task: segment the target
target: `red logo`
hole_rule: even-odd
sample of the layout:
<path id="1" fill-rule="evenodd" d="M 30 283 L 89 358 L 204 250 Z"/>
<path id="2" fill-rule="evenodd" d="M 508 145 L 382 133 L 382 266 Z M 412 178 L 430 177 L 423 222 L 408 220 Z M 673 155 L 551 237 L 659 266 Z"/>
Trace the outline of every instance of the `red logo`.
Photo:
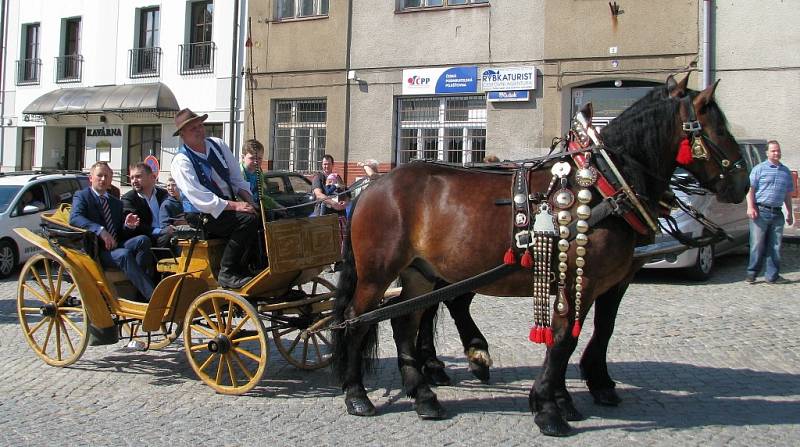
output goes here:
<path id="1" fill-rule="evenodd" d="M 430 82 L 430 78 L 417 76 L 416 75 L 411 77 L 407 78 L 407 83 L 412 86 L 420 86 L 428 84 Z"/>

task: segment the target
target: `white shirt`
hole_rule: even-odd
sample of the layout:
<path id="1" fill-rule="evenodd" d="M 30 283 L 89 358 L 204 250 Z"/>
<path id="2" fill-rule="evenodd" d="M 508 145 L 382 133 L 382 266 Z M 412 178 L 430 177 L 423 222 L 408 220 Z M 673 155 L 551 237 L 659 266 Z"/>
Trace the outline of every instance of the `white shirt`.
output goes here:
<path id="1" fill-rule="evenodd" d="M 190 159 L 185 154 L 178 152 L 171 163 L 171 174 L 182 194 L 196 208 L 201 212 L 210 214 L 216 218 L 223 212 L 227 205 L 227 201 L 216 195 L 201 184 Z M 223 179 L 212 169 L 211 180 L 215 182 L 223 192 L 232 197 L 236 197 L 239 190 L 250 191 L 250 185 L 243 178 L 238 164 L 227 145 L 220 139 L 211 137 L 221 149 L 217 154 L 222 163 L 228 170 L 230 174 L 230 185 L 237 190 L 232 192 Z M 191 151 L 200 158 L 207 159 L 209 151 L 216 151 L 207 138 L 205 142 L 206 152 L 205 154 L 194 151 L 184 144 L 183 147 Z"/>
<path id="2" fill-rule="evenodd" d="M 158 220 L 160 206 L 158 202 L 155 187 L 151 193 L 149 197 L 142 193 L 137 192 L 137 195 L 148 203 L 151 213 L 153 217 L 152 222 L 152 234 L 160 234 L 161 232 L 160 224 Z"/>

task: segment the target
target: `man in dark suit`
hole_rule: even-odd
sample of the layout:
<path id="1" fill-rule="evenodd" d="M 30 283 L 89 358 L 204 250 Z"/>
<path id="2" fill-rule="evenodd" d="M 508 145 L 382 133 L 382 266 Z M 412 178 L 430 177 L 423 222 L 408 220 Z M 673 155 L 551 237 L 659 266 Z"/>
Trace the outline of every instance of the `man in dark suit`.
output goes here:
<path id="1" fill-rule="evenodd" d="M 130 167 L 130 181 L 133 188 L 122 196 L 123 211 L 127 214 L 134 214 L 140 218 L 140 224 L 137 229 L 137 234 L 145 235 L 150 238 L 152 245 L 163 246 L 161 241 L 167 243 L 174 229 L 171 225 L 161 229 L 158 217 L 161 204 L 168 198 L 168 192 L 164 189 L 156 186 L 156 176 L 149 165 L 145 163 L 138 163 Z"/>
<path id="2" fill-rule="evenodd" d="M 91 186 L 74 194 L 69 224 L 95 233 L 101 241 L 99 255 L 101 263 L 104 267 L 117 267 L 124 272 L 146 301 L 150 300 L 154 287 L 152 280 L 145 272 L 154 263 L 150 249 L 151 245 L 149 237 L 144 235 L 136 235 L 136 229 L 141 223 L 137 215 L 129 214 L 123 218 L 122 201 L 107 193 L 114 173 L 106 162 L 97 162 L 91 167 L 89 180 Z"/>

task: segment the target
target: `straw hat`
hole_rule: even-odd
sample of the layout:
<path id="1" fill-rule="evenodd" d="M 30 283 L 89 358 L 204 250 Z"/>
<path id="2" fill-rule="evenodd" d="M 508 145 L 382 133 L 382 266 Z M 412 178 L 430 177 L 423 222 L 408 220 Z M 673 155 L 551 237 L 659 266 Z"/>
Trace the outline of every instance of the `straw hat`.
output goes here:
<path id="1" fill-rule="evenodd" d="M 176 114 L 175 118 L 176 130 L 172 136 L 178 136 L 182 128 L 187 125 L 193 121 L 198 120 L 204 121 L 208 118 L 208 114 L 198 115 L 189 109 L 188 108 L 184 108 Z"/>

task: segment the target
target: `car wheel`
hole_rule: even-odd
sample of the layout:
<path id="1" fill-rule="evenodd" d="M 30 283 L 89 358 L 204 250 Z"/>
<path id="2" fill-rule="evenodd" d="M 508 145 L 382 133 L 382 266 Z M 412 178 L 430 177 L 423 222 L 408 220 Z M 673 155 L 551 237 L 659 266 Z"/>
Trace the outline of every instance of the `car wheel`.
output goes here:
<path id="1" fill-rule="evenodd" d="M 18 256 L 16 247 L 13 241 L 5 240 L 0 240 L 0 278 L 8 277 L 17 265 L 18 261 Z"/>
<path id="2" fill-rule="evenodd" d="M 699 281 L 704 281 L 709 279 L 714 266 L 714 249 L 713 245 L 708 245 L 699 248 L 697 252 L 697 257 L 693 266 L 687 269 L 687 276 L 691 279 Z"/>

